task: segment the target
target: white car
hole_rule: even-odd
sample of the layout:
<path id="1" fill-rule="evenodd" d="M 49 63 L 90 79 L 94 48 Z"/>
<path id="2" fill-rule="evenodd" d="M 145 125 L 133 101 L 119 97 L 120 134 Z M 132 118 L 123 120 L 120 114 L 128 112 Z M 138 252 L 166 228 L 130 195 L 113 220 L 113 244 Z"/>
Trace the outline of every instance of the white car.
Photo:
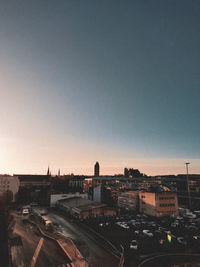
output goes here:
<path id="1" fill-rule="evenodd" d="M 138 248 L 138 244 L 137 240 L 132 240 L 130 243 L 130 249 L 137 250 Z"/>
<path id="2" fill-rule="evenodd" d="M 149 237 L 153 237 L 153 233 L 152 233 L 148 230 L 143 230 L 143 234 L 147 235 Z"/>
<path id="3" fill-rule="evenodd" d="M 190 219 L 196 219 L 196 214 L 190 213 L 189 212 L 185 214 L 184 217 Z"/>
<path id="4" fill-rule="evenodd" d="M 24 215 L 28 215 L 29 213 L 29 209 L 25 208 L 22 210 L 22 214 Z"/>

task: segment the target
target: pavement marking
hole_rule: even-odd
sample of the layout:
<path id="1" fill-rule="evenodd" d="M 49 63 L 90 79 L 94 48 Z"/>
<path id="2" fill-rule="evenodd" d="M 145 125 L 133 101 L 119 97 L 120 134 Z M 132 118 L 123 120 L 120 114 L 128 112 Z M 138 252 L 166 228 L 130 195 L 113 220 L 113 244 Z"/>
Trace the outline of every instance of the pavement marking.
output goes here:
<path id="1" fill-rule="evenodd" d="M 43 236 L 41 239 L 40 237 L 40 240 L 34 254 L 29 267 L 34 267 L 35 265 L 39 254 L 44 241 L 44 240 Z"/>

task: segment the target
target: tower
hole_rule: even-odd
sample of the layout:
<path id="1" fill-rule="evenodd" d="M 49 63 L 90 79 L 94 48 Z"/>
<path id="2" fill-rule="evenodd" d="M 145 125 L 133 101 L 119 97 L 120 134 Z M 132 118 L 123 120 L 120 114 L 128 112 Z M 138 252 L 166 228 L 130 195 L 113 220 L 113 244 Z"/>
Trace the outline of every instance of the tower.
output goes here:
<path id="1" fill-rule="evenodd" d="M 99 177 L 100 173 L 100 166 L 98 162 L 96 162 L 96 164 L 94 166 L 94 177 Z"/>

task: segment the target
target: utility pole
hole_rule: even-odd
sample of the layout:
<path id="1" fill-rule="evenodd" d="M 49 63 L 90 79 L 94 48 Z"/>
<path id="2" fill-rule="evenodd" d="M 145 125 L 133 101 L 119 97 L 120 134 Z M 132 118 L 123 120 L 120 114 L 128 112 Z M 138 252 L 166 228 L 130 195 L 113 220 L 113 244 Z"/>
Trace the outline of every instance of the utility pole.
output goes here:
<path id="1" fill-rule="evenodd" d="M 187 177 L 187 183 L 188 195 L 189 205 L 189 209 L 191 209 L 191 203 L 190 190 L 189 183 L 188 170 L 188 166 L 190 163 L 191 162 L 186 162 L 185 165 L 186 165 Z"/>

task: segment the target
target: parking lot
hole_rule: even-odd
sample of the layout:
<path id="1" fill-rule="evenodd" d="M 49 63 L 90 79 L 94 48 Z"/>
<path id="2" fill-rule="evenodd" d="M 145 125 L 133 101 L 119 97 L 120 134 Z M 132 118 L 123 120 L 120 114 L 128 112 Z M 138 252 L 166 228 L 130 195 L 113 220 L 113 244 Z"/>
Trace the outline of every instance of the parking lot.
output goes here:
<path id="1" fill-rule="evenodd" d="M 122 216 L 114 218 L 110 218 L 109 220 L 103 220 L 99 222 L 87 222 L 93 228 L 115 244 L 119 249 L 121 244 L 125 249 L 125 253 L 137 256 L 160 252 L 200 252 L 200 213 L 194 214 L 185 211 L 179 216 L 167 218 L 152 218 L 148 216 L 139 214 Z"/>

